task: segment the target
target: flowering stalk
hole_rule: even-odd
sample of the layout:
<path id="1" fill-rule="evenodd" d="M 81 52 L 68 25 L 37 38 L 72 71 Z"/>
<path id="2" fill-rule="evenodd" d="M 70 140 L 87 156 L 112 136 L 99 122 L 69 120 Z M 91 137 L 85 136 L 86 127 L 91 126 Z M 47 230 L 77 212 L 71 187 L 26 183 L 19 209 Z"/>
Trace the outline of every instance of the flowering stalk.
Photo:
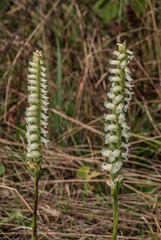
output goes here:
<path id="1" fill-rule="evenodd" d="M 113 240 L 117 239 L 118 212 L 118 189 L 122 186 L 123 182 L 123 177 L 121 172 L 123 165 L 121 158 L 128 160 L 128 155 L 130 144 L 128 142 L 131 135 L 129 131 L 130 129 L 126 122 L 125 113 L 131 100 L 133 92 L 131 90 L 133 86 L 131 83 L 133 80 L 130 75 L 130 71 L 128 65 L 133 57 L 133 53 L 126 49 L 126 43 L 121 44 L 117 44 L 119 49 L 113 53 L 117 58 L 117 60 L 111 60 L 108 62 L 116 68 L 110 68 L 109 71 L 113 75 L 109 77 L 112 87 L 111 85 L 110 91 L 107 95 L 110 100 L 109 102 L 105 101 L 104 106 L 113 112 L 109 114 L 104 114 L 104 120 L 109 122 L 106 124 L 104 129 L 106 133 L 105 138 L 105 147 L 101 151 L 103 157 L 108 158 L 110 163 L 104 162 L 101 164 L 102 170 L 110 171 L 110 179 L 107 179 L 107 183 L 111 189 L 111 194 L 113 198 Z"/>
<path id="2" fill-rule="evenodd" d="M 43 65 L 42 56 L 41 51 L 37 51 L 33 53 L 33 60 L 29 63 L 28 88 L 29 93 L 28 98 L 29 106 L 26 110 L 27 134 L 26 133 L 28 143 L 27 148 L 27 156 L 26 154 L 27 162 L 27 168 L 34 176 L 35 181 L 34 182 L 35 197 L 34 201 L 33 222 L 33 235 L 32 239 L 37 240 L 37 217 L 38 195 L 38 185 L 39 179 L 41 175 L 41 170 L 40 163 L 42 159 L 42 155 L 41 150 L 44 143 L 45 147 L 50 140 L 46 140 L 47 133 L 46 129 L 48 125 L 47 121 L 48 119 L 47 112 L 48 108 L 47 107 L 49 103 L 47 95 L 47 83 L 46 85 L 47 80 L 45 79 L 46 75 L 45 73 L 46 69 Z"/>

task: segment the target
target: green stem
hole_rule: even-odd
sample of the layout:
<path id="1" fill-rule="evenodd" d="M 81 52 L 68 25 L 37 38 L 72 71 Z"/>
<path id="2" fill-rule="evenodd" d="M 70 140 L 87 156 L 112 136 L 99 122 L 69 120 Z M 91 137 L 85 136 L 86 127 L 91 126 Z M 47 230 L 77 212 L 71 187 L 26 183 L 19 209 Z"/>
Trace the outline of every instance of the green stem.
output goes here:
<path id="1" fill-rule="evenodd" d="M 35 193 L 34 202 L 33 219 L 33 226 L 32 224 L 33 229 L 33 233 L 32 240 L 37 240 L 37 214 L 38 198 L 38 186 L 39 178 L 39 174 L 36 170 L 34 178 L 34 189 Z"/>
<path id="2" fill-rule="evenodd" d="M 117 184 L 116 182 L 114 189 L 112 189 L 112 190 L 111 194 L 112 192 L 113 202 L 113 235 L 112 240 L 117 240 L 117 235 L 118 219 L 118 193 L 117 188 Z"/>

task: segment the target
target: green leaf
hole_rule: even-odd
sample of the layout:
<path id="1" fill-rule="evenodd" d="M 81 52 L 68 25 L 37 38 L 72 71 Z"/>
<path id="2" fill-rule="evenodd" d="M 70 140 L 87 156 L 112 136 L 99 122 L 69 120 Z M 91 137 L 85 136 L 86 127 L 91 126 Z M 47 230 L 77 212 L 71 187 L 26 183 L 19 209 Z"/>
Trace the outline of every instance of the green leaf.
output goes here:
<path id="1" fill-rule="evenodd" d="M 59 89 L 57 90 L 56 94 L 55 105 L 56 109 L 58 109 L 62 107 L 62 93 L 63 95 L 62 88 L 62 66 L 61 53 L 60 44 L 60 40 L 58 36 L 56 36 L 57 50 L 57 73 L 56 82 Z M 59 136 L 62 133 L 61 120 L 60 116 L 56 114 L 56 127 L 58 131 Z"/>
<path id="2" fill-rule="evenodd" d="M 95 171 L 92 172 L 92 173 L 88 175 L 88 178 L 89 180 L 96 177 L 100 175 L 100 173 Z"/>
<path id="3" fill-rule="evenodd" d="M 92 221 L 93 219 L 93 214 L 91 214 L 86 217 L 86 218 L 88 221 Z"/>
<path id="4" fill-rule="evenodd" d="M 134 0 L 134 6 L 136 13 L 136 14 L 139 18 L 141 15 L 145 10 L 146 4 L 146 0 Z"/>
<path id="5" fill-rule="evenodd" d="M 117 17 L 119 14 L 119 1 L 117 0 L 112 0 L 108 1 L 100 0 L 101 1 L 97 1 L 97 2 L 94 6 L 93 8 L 95 12 L 99 14 L 99 15 L 103 20 L 105 24 L 108 24 L 112 19 Z"/>
<path id="6" fill-rule="evenodd" d="M 100 0 L 96 2 L 95 5 L 96 10 L 97 8 L 100 9 L 104 8 L 105 6 L 110 0 Z"/>
<path id="7" fill-rule="evenodd" d="M 159 198 L 158 201 L 158 205 L 161 206 L 161 198 Z"/>
<path id="8" fill-rule="evenodd" d="M 20 221 L 22 221 L 24 217 L 23 218 L 23 214 L 19 211 L 13 211 L 12 213 L 11 211 L 10 218 L 12 219 L 16 219 Z"/>
<path id="9" fill-rule="evenodd" d="M 79 168 L 76 174 L 78 176 L 76 177 L 85 178 L 85 180 L 88 176 L 88 174 L 90 170 L 91 169 L 87 166 L 82 166 L 84 167 Z"/>
<path id="10" fill-rule="evenodd" d="M 59 89 L 58 91 L 57 89 L 57 103 L 60 108 L 62 105 L 62 70 L 61 57 L 60 42 L 59 38 L 57 37 L 59 36 L 56 36 L 57 50 L 57 85 Z"/>
<path id="11" fill-rule="evenodd" d="M 6 11 L 9 6 L 10 5 L 6 2 L 8 1 L 1 1 L 0 4 L 0 10 L 2 11 Z"/>
<path id="12" fill-rule="evenodd" d="M 2 176 L 5 172 L 5 168 L 3 164 L 3 163 L 0 162 L 0 176 Z"/>

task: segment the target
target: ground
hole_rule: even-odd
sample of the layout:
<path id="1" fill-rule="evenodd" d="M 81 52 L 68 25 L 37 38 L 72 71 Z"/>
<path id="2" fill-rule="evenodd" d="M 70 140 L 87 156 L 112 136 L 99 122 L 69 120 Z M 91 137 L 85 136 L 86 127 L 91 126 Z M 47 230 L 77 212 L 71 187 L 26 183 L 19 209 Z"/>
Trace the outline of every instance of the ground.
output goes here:
<path id="1" fill-rule="evenodd" d="M 161 131 L 160 117 L 161 89 L 161 71 L 160 18 L 161 2 L 156 0 L 142 1 L 119 1 L 107 0 L 92 1 L 86 0 L 63 1 L 43 0 L 37 1 L 15 0 L 9 1 L 1 0 L 0 5 L 0 50 L 1 54 L 0 65 L 1 70 L 0 93 L 0 119 L 1 125 L 0 134 L 0 239 L 31 239 L 32 213 L 34 196 L 33 177 L 26 168 L 26 135 L 25 109 L 28 105 L 27 100 L 27 83 L 28 63 L 32 56 L 32 52 L 37 49 L 41 49 L 47 71 L 48 86 L 50 100 L 49 113 L 49 135 L 50 143 L 47 148 L 43 148 L 43 158 L 41 166 L 44 171 L 39 183 L 38 232 L 39 239 L 75 239 L 85 240 L 94 239 L 111 239 L 112 229 L 112 201 L 109 189 L 105 181 L 108 176 L 105 172 L 102 172 L 100 166 L 103 159 L 100 152 L 104 144 L 104 122 L 103 115 L 105 111 L 103 104 L 107 97 L 110 86 L 108 79 L 109 60 L 114 58 L 112 53 L 117 47 L 116 43 L 126 40 L 127 48 L 134 52 L 134 59 L 130 65 L 130 69 L 134 80 L 134 97 L 127 114 L 128 123 L 132 133 L 130 153 L 128 162 L 124 161 L 123 171 L 124 179 L 124 184 L 119 193 L 119 212 L 118 239 L 139 240 L 160 240 L 160 235 L 161 174 L 160 161 Z"/>

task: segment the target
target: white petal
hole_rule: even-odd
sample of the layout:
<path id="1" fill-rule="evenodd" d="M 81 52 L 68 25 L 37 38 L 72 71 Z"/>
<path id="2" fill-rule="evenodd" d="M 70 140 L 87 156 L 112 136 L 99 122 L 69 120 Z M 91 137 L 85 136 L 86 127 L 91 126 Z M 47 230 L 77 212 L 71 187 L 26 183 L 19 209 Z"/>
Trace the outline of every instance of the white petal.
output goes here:
<path id="1" fill-rule="evenodd" d="M 112 167 L 112 164 L 109 164 L 105 162 L 102 162 L 101 165 L 102 171 L 105 171 L 103 170 L 107 171 L 111 171 Z"/>
<path id="2" fill-rule="evenodd" d="M 130 137 L 131 137 L 131 133 L 127 132 L 123 130 L 121 133 L 123 137 L 125 137 L 126 141 L 127 143 Z"/>
<path id="3" fill-rule="evenodd" d="M 112 190 L 115 186 L 114 182 L 110 179 L 107 179 L 106 182 L 110 187 Z"/>
<path id="4" fill-rule="evenodd" d="M 37 85 L 37 81 L 35 80 L 28 80 L 28 83 L 34 85 L 38 86 Z"/>
<path id="5" fill-rule="evenodd" d="M 108 62 L 112 65 L 119 65 L 120 63 L 120 61 L 116 60 L 111 60 Z"/>
<path id="6" fill-rule="evenodd" d="M 40 62 L 39 61 L 39 57 L 40 56 L 36 55 L 33 57 L 33 61 L 36 63 Z M 33 54 L 34 54 L 34 53 L 33 52 Z"/>
<path id="7" fill-rule="evenodd" d="M 116 107 L 116 113 L 119 114 L 122 112 L 123 112 L 124 106 L 124 105 L 125 104 L 121 103 Z"/>
<path id="8" fill-rule="evenodd" d="M 37 111 L 26 111 L 26 116 L 29 117 L 33 116 L 37 116 Z"/>
<path id="9" fill-rule="evenodd" d="M 41 65 L 41 69 L 44 73 L 46 70 L 46 68 L 42 66 Z"/>
<path id="10" fill-rule="evenodd" d="M 131 73 L 128 67 L 126 65 L 125 69 L 124 69 L 126 74 L 130 74 Z"/>
<path id="11" fill-rule="evenodd" d="M 41 83 L 41 87 L 46 90 L 47 89 L 47 85 L 43 83 Z"/>
<path id="12" fill-rule="evenodd" d="M 124 51 L 125 49 L 125 48 L 124 44 L 117 43 L 117 44 L 119 47 L 119 51 Z"/>
<path id="13" fill-rule="evenodd" d="M 34 158 L 38 158 L 40 155 L 41 154 L 37 151 L 30 151 L 32 152 L 28 152 L 27 155 L 29 157 Z"/>
<path id="14" fill-rule="evenodd" d="M 127 89 L 125 89 L 125 93 L 131 95 L 135 94 L 133 93 L 135 92 L 132 92 Z"/>
<path id="15" fill-rule="evenodd" d="M 26 118 L 25 118 L 27 123 L 30 123 L 37 122 L 37 118 L 35 117 L 28 117 Z"/>
<path id="16" fill-rule="evenodd" d="M 131 145 L 130 143 L 126 143 L 122 142 L 121 145 L 121 147 L 128 149 Z"/>
<path id="17" fill-rule="evenodd" d="M 110 136 L 109 134 L 106 134 L 105 137 L 105 144 L 112 143 L 110 142 L 117 143 L 118 143 L 119 139 L 120 138 L 116 135 L 114 135 Z"/>
<path id="18" fill-rule="evenodd" d="M 125 115 L 126 114 L 123 113 L 119 114 L 118 118 L 120 120 L 118 121 L 120 124 L 123 123 L 125 120 Z"/>
<path id="19" fill-rule="evenodd" d="M 135 57 L 133 56 L 128 56 L 129 61 L 133 61 L 131 60 Z"/>
<path id="20" fill-rule="evenodd" d="M 118 175 L 116 179 L 114 179 L 114 182 L 122 182 L 123 178 L 123 176 L 122 175 Z"/>
<path id="21" fill-rule="evenodd" d="M 115 131 L 116 132 L 118 128 L 117 129 L 117 125 L 113 124 L 108 124 L 110 125 L 106 124 L 104 126 L 104 130 L 105 132 L 110 131 Z"/>
<path id="22" fill-rule="evenodd" d="M 32 150 L 35 150 L 39 148 L 39 144 L 35 143 L 31 143 L 33 144 L 28 144 L 27 149 L 30 153 Z"/>
<path id="23" fill-rule="evenodd" d="M 42 83 L 46 83 L 48 81 L 42 77 L 41 76 L 41 81 Z"/>
<path id="24" fill-rule="evenodd" d="M 118 117 L 114 114 L 104 114 L 104 117 L 105 121 L 109 121 L 107 120 L 112 121 L 116 121 L 116 117 Z"/>
<path id="25" fill-rule="evenodd" d="M 46 76 L 47 75 L 43 72 L 41 72 L 41 75 L 44 79 Z"/>
<path id="26" fill-rule="evenodd" d="M 46 138 L 41 137 L 41 142 L 44 143 L 45 147 L 47 147 L 47 144 L 51 141 L 44 139 Z"/>
<path id="27" fill-rule="evenodd" d="M 121 151 L 118 149 L 114 150 L 110 155 L 109 158 L 110 162 L 112 162 L 116 160 L 116 157 L 117 159 L 120 155 Z"/>
<path id="28" fill-rule="evenodd" d="M 39 100 L 36 98 L 30 97 L 29 95 L 28 100 L 28 102 L 31 103 L 37 103 L 35 104 L 39 103 Z"/>
<path id="29" fill-rule="evenodd" d="M 37 51 L 33 53 L 34 60 L 36 58 L 41 58 L 42 56 L 42 54 L 40 50 L 35 50 Z"/>
<path id="30" fill-rule="evenodd" d="M 41 106 L 42 110 L 46 113 L 47 113 L 48 109 L 47 107 L 43 106 Z"/>
<path id="31" fill-rule="evenodd" d="M 30 65 L 35 68 L 37 69 L 38 65 L 37 63 L 33 62 L 29 62 L 29 66 Z"/>
<path id="32" fill-rule="evenodd" d="M 123 53 L 119 55 L 118 58 L 120 60 L 126 57 L 126 54 Z"/>
<path id="33" fill-rule="evenodd" d="M 125 101 L 129 104 L 132 99 L 132 95 L 130 95 L 129 98 L 125 97 Z"/>
<path id="34" fill-rule="evenodd" d="M 126 52 L 127 53 L 131 55 L 133 55 L 133 52 L 127 49 Z"/>
<path id="35" fill-rule="evenodd" d="M 123 95 L 118 95 L 113 99 L 113 103 L 116 104 L 120 102 L 121 102 L 124 97 Z"/>
<path id="36" fill-rule="evenodd" d="M 122 158 L 124 158 L 127 162 L 128 160 L 128 156 L 127 158 L 128 154 L 126 153 L 122 153 Z"/>
<path id="37" fill-rule="evenodd" d="M 49 104 L 49 102 L 45 100 L 42 99 L 41 101 L 43 105 L 45 105 L 46 108 Z"/>
<path id="38" fill-rule="evenodd" d="M 40 124 L 44 126 L 44 128 L 47 128 L 48 124 L 48 123 L 42 120 L 40 120 Z"/>
<path id="39" fill-rule="evenodd" d="M 113 161 L 117 160 L 116 159 L 115 157 L 111 152 L 111 155 L 109 157 L 110 162 L 113 163 Z"/>
<path id="40" fill-rule="evenodd" d="M 126 131 L 130 130 L 130 127 L 126 124 L 128 123 L 124 122 L 122 123 L 121 124 L 121 125 L 124 131 Z"/>
<path id="41" fill-rule="evenodd" d="M 129 88 L 131 90 L 134 86 L 135 85 L 131 85 L 129 82 L 125 81 L 125 86 Z"/>
<path id="42" fill-rule="evenodd" d="M 41 118 L 45 121 L 47 121 L 49 117 L 47 116 L 43 113 L 41 113 Z"/>
<path id="43" fill-rule="evenodd" d="M 119 56 L 120 54 L 120 52 L 118 51 L 114 51 L 113 53 L 114 55 Z"/>
<path id="44" fill-rule="evenodd" d="M 113 93 L 117 92 L 122 91 L 122 87 L 120 86 L 116 86 L 112 88 L 111 87 L 112 92 L 115 92 Z"/>
<path id="45" fill-rule="evenodd" d="M 41 98 L 45 100 L 48 100 L 50 98 L 48 97 L 43 94 L 41 94 Z"/>
<path id="46" fill-rule="evenodd" d="M 110 76 L 109 79 L 110 82 L 119 82 L 123 80 L 119 77 L 117 76 Z"/>
<path id="47" fill-rule="evenodd" d="M 33 98 L 38 98 L 38 94 L 37 93 L 33 93 L 28 95 L 30 96 L 28 97 Z"/>
<path id="48" fill-rule="evenodd" d="M 40 89 L 41 93 L 46 95 L 48 91 L 47 91 L 42 88 Z"/>
<path id="49" fill-rule="evenodd" d="M 37 74 L 38 72 L 38 70 L 33 68 L 28 68 L 28 70 L 29 72 Z"/>
<path id="50" fill-rule="evenodd" d="M 116 95 L 110 92 L 108 94 L 107 92 L 107 96 L 111 99 L 113 99 L 117 96 Z"/>
<path id="51" fill-rule="evenodd" d="M 112 84 L 112 88 L 116 87 L 117 86 L 115 82 L 112 82 L 111 86 Z"/>
<path id="52" fill-rule="evenodd" d="M 44 130 L 46 129 L 41 128 L 41 132 L 44 136 L 45 138 L 47 136 L 48 132 L 49 131 Z"/>
<path id="53" fill-rule="evenodd" d="M 104 148 L 101 150 L 101 152 L 104 157 L 109 157 L 112 152 L 110 152 L 112 151 Z"/>
<path id="54" fill-rule="evenodd" d="M 26 76 L 30 79 L 37 79 L 37 75 L 33 74 L 30 74 Z"/>
<path id="55" fill-rule="evenodd" d="M 124 69 L 128 63 L 126 60 L 123 60 L 121 64 L 121 69 Z"/>
<path id="56" fill-rule="evenodd" d="M 116 158 L 120 156 L 121 151 L 118 149 L 114 150 L 112 153 L 115 157 Z"/>
<path id="57" fill-rule="evenodd" d="M 115 74 L 121 74 L 121 70 L 119 69 L 115 69 L 109 68 L 109 72 Z"/>
<path id="58" fill-rule="evenodd" d="M 107 102 L 106 100 L 104 103 L 104 105 L 105 107 L 111 110 L 114 110 L 116 106 L 115 104 Z"/>
<path id="59" fill-rule="evenodd" d="M 117 161 L 113 166 L 112 171 L 112 173 L 115 173 L 121 170 L 122 165 L 123 165 L 121 161 Z"/>
<path id="60" fill-rule="evenodd" d="M 36 91 L 37 93 L 37 89 L 38 90 L 36 86 L 28 86 L 28 91 Z"/>
<path id="61" fill-rule="evenodd" d="M 129 82 L 132 82 L 133 80 L 129 74 L 126 74 L 125 77 Z"/>
<path id="62" fill-rule="evenodd" d="M 27 127 L 29 132 L 30 131 L 37 131 L 38 130 L 38 126 L 36 125 L 29 125 Z"/>
<path id="63" fill-rule="evenodd" d="M 31 134 L 33 135 L 29 135 L 28 138 L 29 141 L 34 141 L 38 139 L 38 135 L 36 134 Z"/>
<path id="64" fill-rule="evenodd" d="M 129 105 L 127 103 L 124 107 L 124 112 L 128 112 L 127 111 L 129 107 Z"/>
<path id="65" fill-rule="evenodd" d="M 29 107 L 25 110 L 30 111 L 36 111 L 37 110 L 37 106 L 35 105 L 33 105 Z"/>

